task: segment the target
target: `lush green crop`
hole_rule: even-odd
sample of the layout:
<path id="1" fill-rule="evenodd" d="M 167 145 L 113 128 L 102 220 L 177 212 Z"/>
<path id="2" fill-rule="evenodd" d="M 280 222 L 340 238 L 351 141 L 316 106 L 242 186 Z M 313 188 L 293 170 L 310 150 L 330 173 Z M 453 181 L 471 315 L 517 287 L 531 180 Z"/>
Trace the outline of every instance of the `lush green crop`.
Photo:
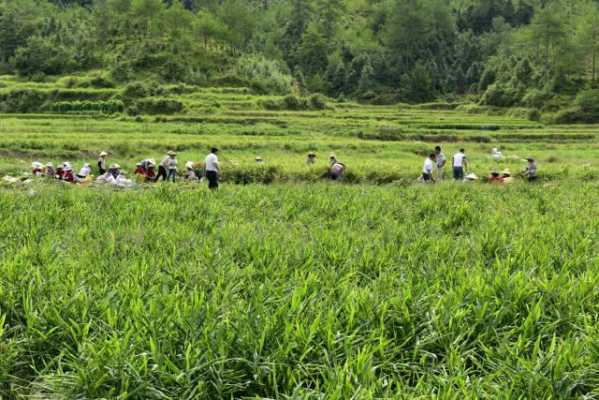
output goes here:
<path id="1" fill-rule="evenodd" d="M 126 192 L 52 185 L 0 192 L 1 241 L 0 266 L 0 395 L 9 398 L 30 395 L 46 398 L 241 398 L 245 397 L 346 399 L 351 398 L 593 398 L 599 395 L 598 309 L 599 228 L 597 224 L 599 187 L 595 184 L 548 186 L 516 185 L 504 188 L 448 184 L 406 188 L 315 184 L 261 186 L 226 186 L 218 193 L 183 185 L 164 185 Z"/>
<path id="2" fill-rule="evenodd" d="M 598 325 L 599 217 L 599 129 L 595 126 L 548 126 L 512 116 L 473 114 L 476 107 L 441 104 L 376 107 L 312 97 L 257 96 L 248 88 L 202 88 L 185 85 L 154 86 L 140 83 L 121 88 L 67 78 L 52 84 L 24 82 L 3 77 L 0 105 L 6 111 L 52 111 L 65 114 L 4 114 L 0 120 L 0 174 L 22 175 L 33 161 L 73 162 L 76 169 L 105 150 L 128 171 L 143 158 L 160 159 L 168 149 L 177 150 L 180 162 L 202 160 L 211 146 L 219 146 L 225 184 L 220 192 L 210 194 L 203 184 L 143 184 L 127 192 L 94 185 L 83 187 L 40 180 L 28 185 L 0 186 L 0 394 L 0 398 L 124 398 L 139 399 L 291 398 L 325 399 L 414 398 L 599 398 Z M 447 156 L 465 146 L 473 171 L 483 176 L 493 169 L 521 170 L 530 154 L 539 161 L 541 182 L 500 187 L 482 184 L 415 185 L 424 158 L 439 143 Z M 344 184 L 326 183 L 327 157 L 333 151 L 348 167 Z M 489 155 L 494 146 L 502 149 L 505 159 L 496 163 Z M 319 155 L 315 166 L 306 166 L 306 153 L 313 150 Z M 265 164 L 254 163 L 259 154 Z"/>

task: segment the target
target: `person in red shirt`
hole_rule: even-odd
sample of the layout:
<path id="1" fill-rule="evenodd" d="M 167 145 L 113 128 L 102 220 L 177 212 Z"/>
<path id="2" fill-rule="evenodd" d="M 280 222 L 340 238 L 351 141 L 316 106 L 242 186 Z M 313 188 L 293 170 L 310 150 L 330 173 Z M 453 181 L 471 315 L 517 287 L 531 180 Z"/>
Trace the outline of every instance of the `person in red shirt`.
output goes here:
<path id="1" fill-rule="evenodd" d="M 496 171 L 492 171 L 490 177 L 489 175 L 488 182 L 491 183 L 503 183 L 503 177 Z"/>
<path id="2" fill-rule="evenodd" d="M 145 170 L 145 182 L 152 182 L 154 181 L 156 177 L 155 164 L 154 162 L 149 162 L 146 167 Z"/>
<path id="3" fill-rule="evenodd" d="M 75 177 L 71 166 L 70 163 L 66 162 L 63 165 L 63 170 L 62 179 L 68 182 L 73 183 L 75 182 Z"/>
<path id="4" fill-rule="evenodd" d="M 139 175 L 146 176 L 146 167 L 145 169 L 142 162 L 139 163 L 137 163 L 136 168 L 134 172 L 135 175 Z"/>

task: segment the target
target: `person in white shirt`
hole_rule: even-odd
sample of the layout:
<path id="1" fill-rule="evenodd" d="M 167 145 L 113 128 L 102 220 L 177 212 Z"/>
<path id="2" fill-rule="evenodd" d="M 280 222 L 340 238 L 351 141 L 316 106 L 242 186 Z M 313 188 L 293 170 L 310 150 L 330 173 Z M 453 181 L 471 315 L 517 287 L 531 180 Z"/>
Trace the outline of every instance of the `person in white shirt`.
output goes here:
<path id="1" fill-rule="evenodd" d="M 502 159 L 502 152 L 497 148 L 493 148 L 491 154 L 492 159 L 497 162 L 501 161 Z"/>
<path id="2" fill-rule="evenodd" d="M 169 160 L 168 165 L 168 180 L 172 181 L 174 183 L 176 179 L 177 169 L 177 160 L 175 156 L 171 156 Z"/>
<path id="3" fill-rule="evenodd" d="M 430 182 L 434 182 L 433 176 L 433 172 L 436 159 L 436 155 L 435 153 L 431 153 L 425 160 L 424 162 L 422 174 L 422 179 L 425 183 Z"/>
<path id="4" fill-rule="evenodd" d="M 467 162 L 464 148 L 460 150 L 458 153 L 454 154 L 452 161 L 453 171 L 453 176 L 455 180 L 464 180 L 464 174 L 466 170 L 467 166 Z"/>
<path id="5" fill-rule="evenodd" d="M 85 180 L 91 172 L 91 167 L 89 163 L 85 163 L 83 167 L 82 167 L 77 175 L 77 178 L 81 180 Z"/>
<path id="6" fill-rule="evenodd" d="M 210 153 L 205 160 L 205 165 L 206 177 L 209 183 L 209 189 L 213 190 L 217 190 L 219 186 L 219 178 L 220 168 L 217 155 L 218 151 L 217 147 L 213 147 Z"/>
<path id="7" fill-rule="evenodd" d="M 436 158 L 435 158 L 437 170 L 437 180 L 443 180 L 444 176 L 444 168 L 446 164 L 446 160 L 447 161 L 445 156 L 442 152 L 442 150 L 440 146 L 436 146 L 435 149 L 435 154 Z"/>
<path id="8" fill-rule="evenodd" d="M 169 151 L 165 157 L 161 161 L 158 168 L 158 172 L 155 178 L 155 181 L 159 181 L 161 177 L 165 181 L 170 178 L 170 173 L 172 160 L 175 160 L 174 166 L 175 168 L 175 174 L 176 172 L 176 153 L 173 151 Z"/>

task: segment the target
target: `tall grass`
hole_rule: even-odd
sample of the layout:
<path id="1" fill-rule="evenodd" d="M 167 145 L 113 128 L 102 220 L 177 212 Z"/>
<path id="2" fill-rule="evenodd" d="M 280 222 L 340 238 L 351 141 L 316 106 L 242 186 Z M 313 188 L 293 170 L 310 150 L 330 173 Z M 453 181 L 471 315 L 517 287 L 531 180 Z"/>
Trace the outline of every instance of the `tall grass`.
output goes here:
<path id="1" fill-rule="evenodd" d="M 0 360 L 0 397 L 161 399 L 268 398 L 566 398 L 595 398 L 599 394 L 598 311 L 599 238 L 597 184 L 565 184 L 559 187 L 517 185 L 506 188 L 442 185 L 438 187 L 382 188 L 367 186 L 317 185 L 233 186 L 214 193 L 195 187 L 165 185 L 131 191 L 42 186 L 0 192 Z"/>

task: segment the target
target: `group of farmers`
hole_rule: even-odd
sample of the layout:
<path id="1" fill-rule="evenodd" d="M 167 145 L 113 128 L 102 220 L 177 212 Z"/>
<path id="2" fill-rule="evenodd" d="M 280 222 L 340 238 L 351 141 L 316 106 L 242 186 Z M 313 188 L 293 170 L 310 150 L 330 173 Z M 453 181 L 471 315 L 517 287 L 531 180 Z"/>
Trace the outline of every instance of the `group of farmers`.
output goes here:
<path id="1" fill-rule="evenodd" d="M 153 159 L 146 159 L 136 164 L 134 175 L 144 182 L 155 182 L 161 180 L 175 182 L 177 174 L 177 153 L 170 150 L 158 165 Z M 93 181 L 92 166 L 86 162 L 76 175 L 70 162 L 65 162 L 56 167 L 49 161 L 45 166 L 37 161 L 32 163 L 32 175 L 37 176 L 43 176 L 72 183 L 89 183 Z M 109 154 L 104 151 L 99 154 L 97 162 L 97 169 L 98 175 L 95 179 L 96 182 L 111 184 L 115 186 L 124 187 L 131 186 L 134 182 L 127 177 L 119 164 L 114 163 L 109 165 L 107 159 Z M 220 169 L 217 155 L 218 149 L 214 147 L 206 157 L 202 169 L 210 189 L 217 189 L 219 185 L 219 175 Z M 185 164 L 186 171 L 183 176 L 187 181 L 200 181 L 199 166 L 190 161 Z"/>
<path id="2" fill-rule="evenodd" d="M 152 159 L 145 159 L 137 163 L 134 173 L 138 180 L 145 182 L 169 181 L 176 182 L 178 169 L 177 153 L 170 150 L 158 164 Z M 34 176 L 43 176 L 73 183 L 84 183 L 93 181 L 91 164 L 86 163 L 76 174 L 68 161 L 56 167 L 50 162 L 44 165 L 37 161 L 32 163 L 32 172 Z M 213 147 L 202 163 L 186 162 L 183 178 L 188 181 L 194 181 L 207 180 L 210 189 L 217 189 L 219 185 L 220 166 L 218 159 L 218 148 Z M 109 165 L 107 159 L 109 154 L 104 151 L 99 154 L 97 162 L 97 169 L 98 175 L 95 181 L 123 187 L 130 186 L 134 183 L 129 179 L 119 165 L 115 163 Z M 433 152 L 425 159 L 420 180 L 427 183 L 443 180 L 448 161 L 440 146 L 436 146 Z M 474 173 L 468 171 L 468 161 L 464 149 L 461 149 L 451 157 L 451 167 L 453 179 L 460 181 L 466 181 L 479 180 Z M 343 175 L 346 169 L 345 164 L 338 160 L 336 154 L 330 154 L 329 159 L 328 177 L 332 180 L 339 180 Z M 493 169 L 487 180 L 492 183 L 509 183 L 513 179 L 510 171 L 506 169 L 500 173 Z M 530 181 L 537 180 L 537 167 L 534 158 L 527 158 L 528 164 L 522 174 Z M 317 156 L 315 152 L 308 152 L 306 162 L 309 166 L 316 163 Z M 502 155 L 498 149 L 493 149 L 491 157 L 496 161 L 501 161 Z M 264 160 L 260 157 L 256 157 L 256 164 L 262 164 Z"/>
<path id="3" fill-rule="evenodd" d="M 152 159 L 145 159 L 137 163 L 134 174 L 138 180 L 148 183 L 161 180 L 175 182 L 177 177 L 178 169 L 177 152 L 169 151 L 159 163 Z M 35 160 L 32 164 L 32 175 L 37 176 L 43 176 L 73 183 L 89 183 L 93 181 L 92 168 L 89 163 L 85 163 L 77 174 L 69 162 L 65 162 L 56 167 L 50 162 L 45 165 Z M 183 178 L 188 181 L 194 181 L 207 180 L 209 189 L 218 189 L 220 169 L 218 157 L 218 148 L 213 147 L 202 163 L 186 162 Z M 108 164 L 109 153 L 102 151 L 97 160 L 97 171 L 98 175 L 95 179 L 96 182 L 106 183 L 122 187 L 131 186 L 134 182 L 127 177 L 119 164 Z M 332 153 L 329 158 L 329 176 L 333 181 L 341 178 L 346 168 L 344 164 Z M 311 165 L 316 163 L 316 153 L 310 152 L 307 157 L 306 164 Z M 256 159 L 256 164 L 262 164 L 263 160 L 259 155 Z"/>
<path id="4" fill-rule="evenodd" d="M 436 146 L 433 152 L 425 159 L 421 177 L 421 182 L 430 183 L 444 179 L 445 171 L 448 161 L 440 146 Z M 472 172 L 468 173 L 468 161 L 465 152 L 463 148 L 452 156 L 451 164 L 453 179 L 459 181 L 473 181 L 478 180 L 478 176 Z M 491 183 L 510 183 L 513 179 L 511 172 L 507 169 L 501 172 L 493 170 L 486 180 Z M 534 158 L 530 157 L 527 160 L 527 167 L 520 173 L 530 182 L 537 180 L 537 166 Z M 491 152 L 491 157 L 498 162 L 502 160 L 502 154 L 496 147 Z"/>

